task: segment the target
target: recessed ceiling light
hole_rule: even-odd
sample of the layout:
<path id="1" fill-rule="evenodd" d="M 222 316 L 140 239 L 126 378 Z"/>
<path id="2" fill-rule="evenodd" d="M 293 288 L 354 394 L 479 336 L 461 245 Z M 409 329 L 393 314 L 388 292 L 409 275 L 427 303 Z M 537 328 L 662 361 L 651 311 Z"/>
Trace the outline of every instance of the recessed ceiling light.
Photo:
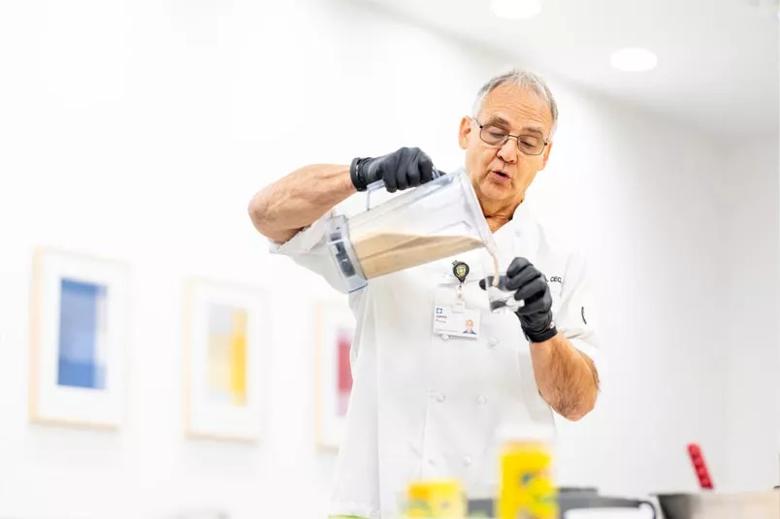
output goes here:
<path id="1" fill-rule="evenodd" d="M 613 52 L 611 56 L 611 65 L 618 70 L 632 72 L 639 72 L 648 71 L 654 69 L 657 65 L 658 60 L 656 55 L 652 52 L 643 48 L 632 47 L 626 48 Z"/>
<path id="2" fill-rule="evenodd" d="M 499 17 L 509 19 L 526 19 L 531 18 L 539 14 L 542 11 L 541 0 L 491 0 L 491 9 L 494 14 Z"/>

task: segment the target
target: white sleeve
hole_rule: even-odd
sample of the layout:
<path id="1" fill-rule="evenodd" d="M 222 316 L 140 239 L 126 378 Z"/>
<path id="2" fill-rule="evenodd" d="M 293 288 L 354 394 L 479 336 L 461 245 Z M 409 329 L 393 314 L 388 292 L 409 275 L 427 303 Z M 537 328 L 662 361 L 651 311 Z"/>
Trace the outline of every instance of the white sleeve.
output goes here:
<path id="1" fill-rule="evenodd" d="M 270 241 L 270 252 L 289 256 L 298 264 L 323 277 L 333 288 L 342 293 L 348 293 L 345 281 L 339 270 L 334 258 L 328 249 L 326 242 L 327 221 L 332 213 L 328 212 L 308 227 L 301 230 L 286 242 L 281 244 Z"/>
<path id="2" fill-rule="evenodd" d="M 572 345 L 591 359 L 600 375 L 603 362 L 594 327 L 594 320 L 596 313 L 591 292 L 589 286 L 586 263 L 580 255 L 571 255 L 568 260 L 564 277 L 561 295 L 561 304 L 555 319 L 556 327 L 570 341 Z"/>

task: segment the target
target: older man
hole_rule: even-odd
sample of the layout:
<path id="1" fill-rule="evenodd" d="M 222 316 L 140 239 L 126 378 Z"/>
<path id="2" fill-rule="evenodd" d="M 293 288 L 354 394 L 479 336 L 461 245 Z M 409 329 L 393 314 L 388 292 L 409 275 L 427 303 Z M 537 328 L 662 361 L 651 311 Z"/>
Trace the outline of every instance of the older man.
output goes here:
<path id="1" fill-rule="evenodd" d="M 347 434 L 340 453 L 331 513 L 373 518 L 393 516 L 406 484 L 412 480 L 447 477 L 460 479 L 470 496 L 494 495 L 498 476 L 496 431 L 501 425 L 553 424 L 552 410 L 571 420 L 578 420 L 594 407 L 598 391 L 595 336 L 588 320 L 590 306 L 584 263 L 574 255 L 552 249 L 524 203 L 528 186 L 545 166 L 551 151 L 558 107 L 542 78 L 528 72 L 514 71 L 489 80 L 478 93 L 471 116 L 461 118 L 458 143 L 465 152 L 465 165 L 487 222 L 498 246 L 505 275 L 500 286 L 523 304 L 513 313 L 491 313 L 482 278 L 491 272 L 491 260 L 482 249 L 372 279 L 365 288 L 350 293 L 350 303 L 358 323 L 351 359 L 354 383 L 347 419 Z M 357 158 L 349 165 L 312 165 L 301 168 L 260 191 L 251 201 L 249 211 L 255 227 L 273 242 L 272 248 L 325 277 L 336 289 L 345 290 L 333 261 L 322 252 L 327 214 L 337 203 L 381 179 L 390 192 L 415 186 L 433 179 L 432 161 L 418 148 L 404 148 L 379 158 Z M 477 333 L 457 337 L 435 332 L 432 309 L 455 303 L 456 297 L 463 301 Z M 452 261 L 467 263 L 471 274 L 464 280 L 455 279 Z"/>

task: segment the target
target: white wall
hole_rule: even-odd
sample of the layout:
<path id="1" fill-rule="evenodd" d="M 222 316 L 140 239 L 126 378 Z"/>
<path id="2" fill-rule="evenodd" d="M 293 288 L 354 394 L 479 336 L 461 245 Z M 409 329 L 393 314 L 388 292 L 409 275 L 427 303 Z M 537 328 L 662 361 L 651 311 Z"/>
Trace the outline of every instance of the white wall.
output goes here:
<path id="1" fill-rule="evenodd" d="M 731 276 L 729 280 L 729 300 L 723 302 L 730 325 L 726 343 L 729 350 L 726 382 L 728 423 L 725 432 L 734 445 L 729 451 L 729 470 L 723 478 L 736 487 L 754 487 L 770 481 L 780 482 L 780 351 L 777 340 L 771 340 L 778 336 L 778 300 L 776 276 L 778 269 L 778 221 L 777 193 L 778 147 L 777 137 L 768 137 L 741 145 L 727 156 L 726 196 L 723 210 L 728 219 L 724 224 L 724 234 L 730 246 Z M 778 453 L 777 459 L 769 460 L 764 453 L 773 450 Z"/>
<path id="2" fill-rule="evenodd" d="M 283 258 L 270 257 L 246 217 L 245 206 L 253 191 L 299 165 L 382 153 L 403 145 L 420 145 L 446 170 L 462 160 L 455 140 L 457 125 L 481 82 L 511 61 L 342 1 L 276 3 L 207 0 L 47 2 L 41 0 L 0 5 L 0 179 L 0 228 L 3 238 L 0 267 L 0 518 L 160 518 L 182 509 L 211 507 L 229 510 L 233 518 L 257 517 L 295 503 L 298 517 L 317 517 L 325 503 L 334 456 L 314 452 L 311 311 L 301 297 L 331 297 L 326 285 Z M 771 406 L 772 351 L 777 352 L 776 305 L 777 226 L 777 164 L 751 157 L 775 154 L 776 138 L 729 156 L 720 144 L 668 122 L 553 81 L 563 115 L 551 162 L 529 200 L 557 238 L 580 248 L 589 256 L 601 309 L 601 335 L 611 368 L 597 412 L 579 424 L 563 424 L 559 473 L 563 483 L 595 484 L 622 494 L 694 487 L 682 448 L 689 439 L 701 441 L 719 479 L 736 488 L 767 486 L 772 473 L 763 459 L 772 437 L 768 413 L 742 404 L 752 396 Z M 45 428 L 26 423 L 27 315 L 30 253 L 37 244 L 126 260 L 133 268 L 134 304 L 127 424 L 120 434 Z M 275 303 L 269 431 L 257 447 L 186 441 L 180 430 L 180 304 L 182 279 L 193 274 L 265 286 L 272 292 Z M 739 168 L 751 181 L 743 184 L 734 176 Z M 756 377 L 754 355 L 765 377 Z M 773 282 L 761 285 L 764 268 Z"/>

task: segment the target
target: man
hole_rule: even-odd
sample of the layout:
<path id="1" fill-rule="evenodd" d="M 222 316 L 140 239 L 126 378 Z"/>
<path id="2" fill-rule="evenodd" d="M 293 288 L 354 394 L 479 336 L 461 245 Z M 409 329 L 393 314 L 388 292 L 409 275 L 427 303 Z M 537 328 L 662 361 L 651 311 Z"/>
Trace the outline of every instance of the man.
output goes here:
<path id="1" fill-rule="evenodd" d="M 474 330 L 474 321 L 468 318 L 465 322 L 465 330 L 461 333 L 465 334 L 476 335 L 476 333 Z"/>
<path id="2" fill-rule="evenodd" d="M 498 472 L 497 428 L 505 425 L 554 424 L 551 409 L 570 420 L 578 420 L 594 407 L 598 390 L 595 336 L 585 314 L 590 307 L 584 264 L 577 257 L 552 250 L 523 203 L 528 186 L 548 162 L 558 110 L 550 90 L 539 76 L 520 70 L 492 78 L 479 92 L 471 116 L 461 118 L 458 143 L 465 152 L 465 165 L 487 222 L 501 253 L 501 267 L 507 268 L 500 287 L 518 302 L 515 312 L 492 313 L 480 279 L 492 272 L 490 257 L 482 249 L 372 279 L 366 287 L 350 294 L 350 303 L 358 322 L 351 359 L 354 383 L 347 419 L 347 432 L 340 453 L 331 513 L 371 518 L 389 517 L 398 512 L 399 499 L 409 481 L 447 477 L 460 480 L 471 497 L 495 495 Z M 256 228 L 273 242 L 272 249 L 321 274 L 336 288 L 344 291 L 336 265 L 323 250 L 325 235 L 324 219 L 335 204 L 380 179 L 390 192 L 415 186 L 433 179 L 431 159 L 417 148 L 404 148 L 379 158 L 356 158 L 351 165 L 312 165 L 297 170 L 259 192 L 250 203 L 249 213 Z M 453 308 L 458 301 L 479 325 L 475 337 L 453 337 L 435 332 L 433 308 Z M 453 276 L 453 260 L 469 264 L 471 275 L 462 282 Z"/>

